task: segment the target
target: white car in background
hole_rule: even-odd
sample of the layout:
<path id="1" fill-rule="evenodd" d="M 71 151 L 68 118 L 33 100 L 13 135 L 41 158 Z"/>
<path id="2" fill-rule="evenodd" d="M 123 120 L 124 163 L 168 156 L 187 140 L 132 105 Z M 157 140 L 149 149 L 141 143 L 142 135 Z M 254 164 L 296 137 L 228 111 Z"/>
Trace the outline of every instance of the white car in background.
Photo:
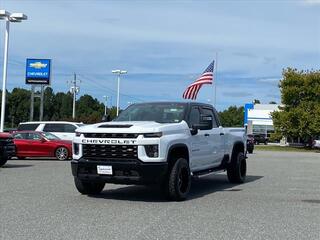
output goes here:
<path id="1" fill-rule="evenodd" d="M 320 148 L 320 139 L 318 140 L 314 140 L 312 146 L 314 148 Z"/>
<path id="2" fill-rule="evenodd" d="M 85 125 L 82 123 L 73 122 L 61 121 L 36 121 L 32 122 L 26 122 L 20 123 L 17 129 L 19 131 L 24 131 L 28 130 L 44 132 L 48 132 L 53 134 L 63 140 L 68 140 L 72 141 L 75 135 L 75 130 L 80 127 Z"/>

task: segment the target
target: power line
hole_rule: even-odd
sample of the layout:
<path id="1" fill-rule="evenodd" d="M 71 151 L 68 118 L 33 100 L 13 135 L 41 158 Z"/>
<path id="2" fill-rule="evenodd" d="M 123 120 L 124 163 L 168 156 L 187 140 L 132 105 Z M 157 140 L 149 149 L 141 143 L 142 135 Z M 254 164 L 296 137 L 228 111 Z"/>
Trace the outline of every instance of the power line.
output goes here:
<path id="1" fill-rule="evenodd" d="M 99 87 L 100 88 L 108 89 L 108 90 L 114 94 L 116 94 L 116 91 L 108 87 L 103 84 L 100 83 L 89 77 L 82 74 L 79 74 L 79 75 L 82 79 L 86 79 L 89 81 L 86 83 L 92 83 Z M 127 94 L 120 93 L 121 96 L 124 96 L 135 100 L 140 102 L 144 102 L 144 100 Z"/>

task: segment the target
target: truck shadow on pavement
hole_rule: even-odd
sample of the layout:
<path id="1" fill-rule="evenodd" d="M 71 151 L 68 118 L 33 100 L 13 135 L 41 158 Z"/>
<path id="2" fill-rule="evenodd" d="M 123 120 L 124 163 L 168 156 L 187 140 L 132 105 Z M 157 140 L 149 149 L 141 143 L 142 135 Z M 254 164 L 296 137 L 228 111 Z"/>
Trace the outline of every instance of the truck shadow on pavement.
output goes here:
<path id="1" fill-rule="evenodd" d="M 262 176 L 256 176 L 250 175 L 246 177 L 246 182 L 243 184 L 235 184 L 229 183 L 226 175 L 217 174 L 219 175 L 214 175 L 192 180 L 191 188 L 190 192 L 186 201 L 188 201 L 199 198 L 217 192 L 233 192 L 242 191 L 244 186 L 249 183 L 256 181 L 264 177 Z M 120 187 L 108 190 L 108 184 L 106 184 L 105 190 L 101 194 L 97 195 L 90 195 L 90 197 L 97 198 L 109 199 L 130 201 L 153 202 L 169 202 L 163 195 L 159 187 L 155 186 L 130 186 Z"/>
<path id="2" fill-rule="evenodd" d="M 31 167 L 34 165 L 28 164 L 7 164 L 2 167 L 3 168 L 20 168 Z"/>

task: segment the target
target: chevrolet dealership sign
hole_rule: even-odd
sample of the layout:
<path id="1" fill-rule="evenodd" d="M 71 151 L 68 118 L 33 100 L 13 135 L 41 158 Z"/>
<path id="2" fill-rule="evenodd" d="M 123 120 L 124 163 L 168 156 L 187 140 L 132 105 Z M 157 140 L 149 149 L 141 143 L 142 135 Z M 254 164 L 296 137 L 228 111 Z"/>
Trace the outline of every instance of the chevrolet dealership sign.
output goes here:
<path id="1" fill-rule="evenodd" d="M 27 59 L 26 64 L 26 84 L 42 84 L 49 85 L 50 83 L 51 59 Z"/>

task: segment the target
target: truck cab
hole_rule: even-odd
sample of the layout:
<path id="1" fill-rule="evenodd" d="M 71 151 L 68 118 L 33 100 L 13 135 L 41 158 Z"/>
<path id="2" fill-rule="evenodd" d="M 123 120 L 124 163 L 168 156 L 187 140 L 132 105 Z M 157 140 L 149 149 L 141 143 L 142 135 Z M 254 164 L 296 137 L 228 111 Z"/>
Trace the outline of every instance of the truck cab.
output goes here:
<path id="1" fill-rule="evenodd" d="M 222 128 L 217 112 L 211 105 L 202 103 L 158 102 L 132 104 L 118 116 L 114 121 L 106 123 L 100 123 L 79 128 L 73 141 L 73 159 L 71 163 L 76 188 L 83 194 L 101 193 L 106 183 L 133 184 L 160 184 L 167 197 L 174 200 L 182 200 L 186 198 L 191 185 L 191 178 L 221 170 L 227 170 L 229 181 L 243 183 L 246 173 L 246 137 L 245 130 L 241 128 Z"/>

